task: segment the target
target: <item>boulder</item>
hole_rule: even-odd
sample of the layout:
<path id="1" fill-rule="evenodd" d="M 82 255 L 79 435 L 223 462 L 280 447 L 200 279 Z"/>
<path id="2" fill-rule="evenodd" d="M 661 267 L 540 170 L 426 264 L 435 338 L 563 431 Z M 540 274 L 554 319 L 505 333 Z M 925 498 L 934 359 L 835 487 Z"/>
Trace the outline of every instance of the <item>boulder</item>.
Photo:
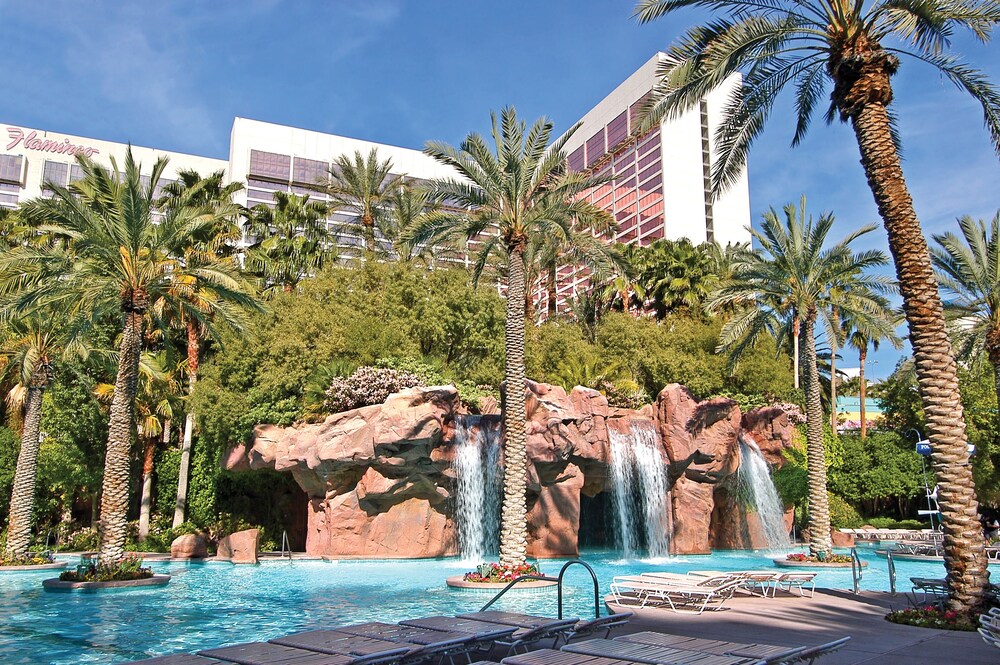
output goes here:
<path id="1" fill-rule="evenodd" d="M 855 536 L 851 533 L 845 533 L 837 529 L 831 529 L 831 538 L 832 546 L 838 548 L 851 548 L 855 547 Z"/>
<path id="2" fill-rule="evenodd" d="M 188 559 L 203 558 L 207 557 L 207 544 L 205 538 L 197 534 L 186 534 L 177 537 L 172 541 L 170 552 L 172 558 L 181 559 Z"/>
<path id="3" fill-rule="evenodd" d="M 780 408 L 772 406 L 756 408 L 743 415 L 741 425 L 744 435 L 749 435 L 757 445 L 768 464 L 774 468 L 781 468 L 785 462 L 783 451 L 793 447 L 794 443 L 793 435 L 794 427 L 789 418 L 787 412 Z"/>
<path id="4" fill-rule="evenodd" d="M 258 564 L 259 542 L 259 529 L 249 529 L 230 534 L 221 538 L 217 545 L 217 558 L 228 559 L 235 564 Z"/>

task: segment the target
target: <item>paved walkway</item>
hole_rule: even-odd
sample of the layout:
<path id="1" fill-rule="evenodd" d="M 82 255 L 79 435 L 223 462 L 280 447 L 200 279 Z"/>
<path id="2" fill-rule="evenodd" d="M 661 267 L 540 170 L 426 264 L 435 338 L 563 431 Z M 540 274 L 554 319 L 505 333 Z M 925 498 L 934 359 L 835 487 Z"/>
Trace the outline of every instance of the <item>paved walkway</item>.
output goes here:
<path id="1" fill-rule="evenodd" d="M 923 629 L 886 622 L 883 617 L 891 609 L 905 608 L 907 604 L 905 595 L 866 591 L 858 596 L 846 591 L 817 589 L 814 598 L 783 595 L 773 598 L 737 596 L 726 603 L 726 609 L 706 612 L 701 615 L 675 613 L 666 608 L 639 609 L 614 605 L 610 596 L 604 600 L 611 611 L 627 609 L 637 613 L 627 627 L 615 631 L 615 635 L 648 630 L 739 642 L 754 642 L 793 646 L 826 642 L 848 635 L 853 638 L 844 648 L 821 659 L 821 665 L 896 663 L 904 665 L 935 665 L 957 663 L 980 665 L 1000 663 L 1000 650 L 986 644 L 977 633 Z"/>

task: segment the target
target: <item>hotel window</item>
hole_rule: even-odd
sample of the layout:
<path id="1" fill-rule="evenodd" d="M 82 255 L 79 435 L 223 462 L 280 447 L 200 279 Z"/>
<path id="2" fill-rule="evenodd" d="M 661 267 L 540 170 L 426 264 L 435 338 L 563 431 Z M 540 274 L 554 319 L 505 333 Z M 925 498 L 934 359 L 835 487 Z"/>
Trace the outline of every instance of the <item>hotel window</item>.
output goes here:
<path id="1" fill-rule="evenodd" d="M 328 179 L 328 165 L 326 162 L 295 157 L 292 179 L 294 182 L 309 185 L 313 185 L 326 182 Z"/>
<path id="2" fill-rule="evenodd" d="M 642 107 L 652 95 L 651 91 L 645 94 L 633 104 L 629 107 L 630 127 L 634 132 L 639 123 Z"/>
<path id="3" fill-rule="evenodd" d="M 587 165 L 589 167 L 599 160 L 606 153 L 604 130 L 603 128 L 586 141 Z"/>
<path id="4" fill-rule="evenodd" d="M 568 158 L 568 170 L 577 172 L 581 171 L 585 168 L 584 157 L 584 146 L 581 146 L 571 153 Z"/>
<path id="5" fill-rule="evenodd" d="M 19 184 L 22 182 L 23 164 L 23 157 L 19 155 L 0 155 L 0 181 Z"/>
<path id="6" fill-rule="evenodd" d="M 46 185 L 51 183 L 64 188 L 67 184 L 69 173 L 69 164 L 46 160 L 44 164 L 42 181 L 44 191 L 52 192 Z"/>
<path id="7" fill-rule="evenodd" d="M 250 161 L 250 174 L 267 178 L 272 178 L 282 180 L 288 182 L 291 170 L 291 157 L 287 155 L 254 150 L 251 150 Z"/>
<path id="8" fill-rule="evenodd" d="M 628 136 L 628 127 L 627 112 L 623 112 L 608 124 L 607 129 L 607 143 L 610 149 L 616 146 Z"/>

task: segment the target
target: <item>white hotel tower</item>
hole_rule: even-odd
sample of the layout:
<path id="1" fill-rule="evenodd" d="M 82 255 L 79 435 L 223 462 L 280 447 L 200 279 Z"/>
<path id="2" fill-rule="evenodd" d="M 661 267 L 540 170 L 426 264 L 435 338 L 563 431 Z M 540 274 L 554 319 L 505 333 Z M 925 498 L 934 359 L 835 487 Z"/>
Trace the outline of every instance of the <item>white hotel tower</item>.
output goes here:
<path id="1" fill-rule="evenodd" d="M 590 199 L 613 214 L 619 224 L 618 242 L 648 244 L 654 240 L 687 238 L 696 244 L 712 239 L 722 244 L 749 241 L 749 192 L 745 170 L 734 186 L 713 201 L 709 189 L 711 164 L 715 153 L 713 135 L 725 97 L 738 82 L 734 77 L 689 112 L 641 134 L 637 130 L 637 110 L 655 83 L 656 67 L 665 55 L 657 53 L 582 118 L 582 125 L 566 145 L 570 169 L 613 174 L 613 180 L 590 193 Z M 325 196 L 308 188 L 323 177 L 337 156 L 377 148 L 381 159 L 391 158 L 396 173 L 421 181 L 453 176 L 453 172 L 417 150 L 236 117 L 232 127 L 228 160 L 133 146 L 133 154 L 147 172 L 157 157 L 165 155 L 171 159 L 165 177 L 172 180 L 180 170 L 193 169 L 204 175 L 222 169 L 230 181 L 241 181 L 247 186 L 237 200 L 243 205 L 271 204 L 274 191 L 293 192 L 324 200 Z M 0 123 L 0 207 L 14 208 L 21 202 L 44 194 L 44 181 L 65 185 L 81 176 L 74 155 L 80 152 L 106 165 L 113 156 L 121 166 L 127 145 L 38 129 Z M 586 281 L 584 274 L 567 267 L 561 271 L 557 302 L 560 309 Z M 339 239 L 342 257 L 355 256 L 361 240 L 348 234 Z M 336 212 L 330 221 L 342 221 L 343 216 Z"/>

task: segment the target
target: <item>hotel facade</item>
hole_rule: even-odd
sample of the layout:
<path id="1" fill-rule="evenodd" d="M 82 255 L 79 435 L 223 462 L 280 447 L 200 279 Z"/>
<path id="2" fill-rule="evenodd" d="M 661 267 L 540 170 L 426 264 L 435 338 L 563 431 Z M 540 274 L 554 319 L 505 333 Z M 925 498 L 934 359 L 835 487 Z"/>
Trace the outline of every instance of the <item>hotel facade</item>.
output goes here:
<path id="1" fill-rule="evenodd" d="M 613 214 L 620 228 L 615 241 L 647 245 L 655 240 L 687 238 L 696 244 L 712 239 L 722 244 L 749 241 L 749 194 L 746 171 L 726 193 L 713 200 L 710 191 L 710 171 L 715 152 L 712 136 L 724 100 L 738 81 L 732 78 L 688 113 L 660 124 L 646 132 L 638 132 L 638 110 L 655 83 L 656 67 L 665 55 L 658 53 L 581 118 L 581 125 L 565 146 L 570 169 L 613 176 L 613 180 L 589 193 L 590 200 Z M 310 199 L 326 201 L 327 196 L 309 187 L 325 179 L 336 157 L 377 149 L 380 159 L 391 159 L 394 173 L 417 181 L 454 177 L 454 172 L 417 150 L 236 117 L 231 130 L 228 159 L 219 159 L 133 145 L 133 153 L 147 173 L 159 156 L 170 158 L 161 187 L 183 170 L 192 169 L 204 175 L 222 169 L 228 181 L 239 181 L 245 185 L 236 202 L 250 207 L 260 204 L 272 205 L 275 191 L 310 195 Z M 7 138 L 0 146 L 0 207 L 14 208 L 23 201 L 46 194 L 46 183 L 65 185 L 83 176 L 75 160 L 78 153 L 109 166 L 113 157 L 121 168 L 128 145 L 15 125 L 0 124 L 0 130 Z M 566 267 L 561 271 L 558 293 L 559 310 L 587 281 L 585 272 Z M 360 253 L 361 239 L 348 232 L 338 235 L 340 256 L 348 258 Z M 350 218 L 336 211 L 329 220 L 337 228 Z"/>

